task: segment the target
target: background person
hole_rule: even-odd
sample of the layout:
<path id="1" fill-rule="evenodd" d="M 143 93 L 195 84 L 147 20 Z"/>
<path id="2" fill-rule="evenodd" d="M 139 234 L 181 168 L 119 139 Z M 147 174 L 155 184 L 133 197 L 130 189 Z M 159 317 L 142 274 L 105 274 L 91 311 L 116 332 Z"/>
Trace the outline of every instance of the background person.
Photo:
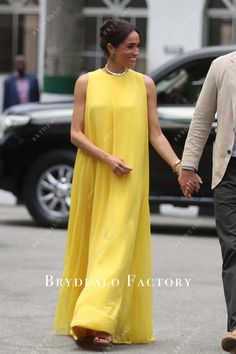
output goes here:
<path id="1" fill-rule="evenodd" d="M 4 90 L 3 107 L 3 111 L 11 106 L 22 103 L 35 102 L 39 102 L 39 88 L 38 81 L 35 75 L 27 74 L 26 71 L 26 61 L 24 55 L 17 55 L 15 58 L 15 72 L 7 78 L 4 82 Z"/>

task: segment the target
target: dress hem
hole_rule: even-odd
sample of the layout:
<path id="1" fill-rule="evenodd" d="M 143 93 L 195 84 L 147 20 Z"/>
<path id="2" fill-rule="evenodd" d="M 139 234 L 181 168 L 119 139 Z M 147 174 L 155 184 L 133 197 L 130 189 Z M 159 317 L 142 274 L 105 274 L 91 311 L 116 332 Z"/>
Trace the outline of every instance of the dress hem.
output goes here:
<path id="1" fill-rule="evenodd" d="M 150 339 L 144 340 L 137 340 L 139 341 L 133 340 L 121 340 L 113 338 L 112 341 L 113 344 L 125 344 L 129 345 L 134 344 L 150 344 L 157 341 L 156 337 L 154 336 L 153 335 Z M 72 328 L 69 330 L 62 329 L 64 330 L 53 329 L 53 334 L 58 335 L 63 335 L 72 337 L 75 341 L 78 341 L 79 337 L 74 333 Z M 99 329 L 87 328 L 89 327 L 84 327 L 82 328 L 94 330 L 98 330 Z M 100 328 L 99 330 L 101 330 Z"/>

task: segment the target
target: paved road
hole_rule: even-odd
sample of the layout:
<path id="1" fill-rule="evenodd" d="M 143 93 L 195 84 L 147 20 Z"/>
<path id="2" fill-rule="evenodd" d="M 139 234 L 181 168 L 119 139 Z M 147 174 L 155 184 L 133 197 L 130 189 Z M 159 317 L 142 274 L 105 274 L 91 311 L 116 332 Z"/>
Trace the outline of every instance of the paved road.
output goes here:
<path id="1" fill-rule="evenodd" d="M 153 289 L 154 295 L 154 319 L 156 342 L 148 345 L 137 345 L 127 346 L 117 345 L 111 350 L 115 352 L 145 354 L 149 353 L 166 354 L 212 354 L 222 353 L 220 346 L 220 340 L 225 330 L 226 319 L 224 298 L 221 283 L 221 256 L 217 238 L 213 235 L 214 221 L 210 219 L 197 218 L 163 217 L 156 218 L 158 231 L 158 221 L 160 226 L 161 234 L 152 234 L 154 278 L 159 278 Z M 81 352 L 70 337 L 54 335 L 52 331 L 52 325 L 58 291 L 56 287 L 46 288 L 45 283 L 45 274 L 51 274 L 56 277 L 60 277 L 62 269 L 66 236 L 66 231 L 55 229 L 46 229 L 35 226 L 24 207 L 2 204 L 0 208 L 0 223 L 1 227 L 0 248 L 0 284 L 1 288 L 0 297 L 0 353 L 9 354 L 42 354 L 46 353 L 55 354 L 69 354 Z M 164 223 L 172 224 L 171 234 L 165 233 Z M 193 236 L 193 232 L 202 227 L 201 236 Z M 179 231 L 185 223 L 188 231 Z M 191 283 L 188 288 L 185 278 Z"/>

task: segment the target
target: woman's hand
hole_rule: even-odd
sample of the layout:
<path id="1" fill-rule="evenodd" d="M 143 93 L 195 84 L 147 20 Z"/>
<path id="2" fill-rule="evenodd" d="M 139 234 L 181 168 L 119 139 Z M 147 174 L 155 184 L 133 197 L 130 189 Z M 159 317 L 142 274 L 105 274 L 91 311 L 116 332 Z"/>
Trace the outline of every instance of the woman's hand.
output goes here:
<path id="1" fill-rule="evenodd" d="M 121 176 L 129 174 L 133 169 L 128 165 L 121 159 L 112 155 L 110 155 L 104 159 L 104 162 L 111 168 L 112 172 L 118 176 Z"/>
<path id="2" fill-rule="evenodd" d="M 181 166 L 180 161 L 175 167 L 175 169 L 174 170 L 177 175 L 178 177 L 179 175 L 181 170 Z"/>
<path id="3" fill-rule="evenodd" d="M 193 192 L 198 192 L 202 183 L 203 183 L 201 178 L 196 172 L 187 170 L 181 169 L 179 174 L 178 181 L 182 190 L 184 196 L 189 198 L 191 197 Z"/>

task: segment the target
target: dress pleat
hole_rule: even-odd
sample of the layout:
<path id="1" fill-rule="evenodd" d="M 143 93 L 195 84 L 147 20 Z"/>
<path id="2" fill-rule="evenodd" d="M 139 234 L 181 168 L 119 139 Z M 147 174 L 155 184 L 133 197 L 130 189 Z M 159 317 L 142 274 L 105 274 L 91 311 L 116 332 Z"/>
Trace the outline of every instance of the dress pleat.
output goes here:
<path id="1" fill-rule="evenodd" d="M 101 69 L 88 73 L 84 125 L 84 134 L 96 145 L 115 156 L 121 158 L 134 169 L 127 176 L 116 176 L 105 163 L 90 156 L 78 148 L 75 162 L 72 185 L 71 201 L 64 266 L 53 328 L 57 334 L 71 335 L 75 340 L 86 334 L 86 328 L 111 333 L 113 343 L 148 343 L 154 341 L 152 313 L 152 254 L 150 224 L 150 215 L 148 199 L 149 193 L 149 163 L 148 138 L 147 95 L 143 75 L 130 69 L 124 76 L 111 76 Z"/>

